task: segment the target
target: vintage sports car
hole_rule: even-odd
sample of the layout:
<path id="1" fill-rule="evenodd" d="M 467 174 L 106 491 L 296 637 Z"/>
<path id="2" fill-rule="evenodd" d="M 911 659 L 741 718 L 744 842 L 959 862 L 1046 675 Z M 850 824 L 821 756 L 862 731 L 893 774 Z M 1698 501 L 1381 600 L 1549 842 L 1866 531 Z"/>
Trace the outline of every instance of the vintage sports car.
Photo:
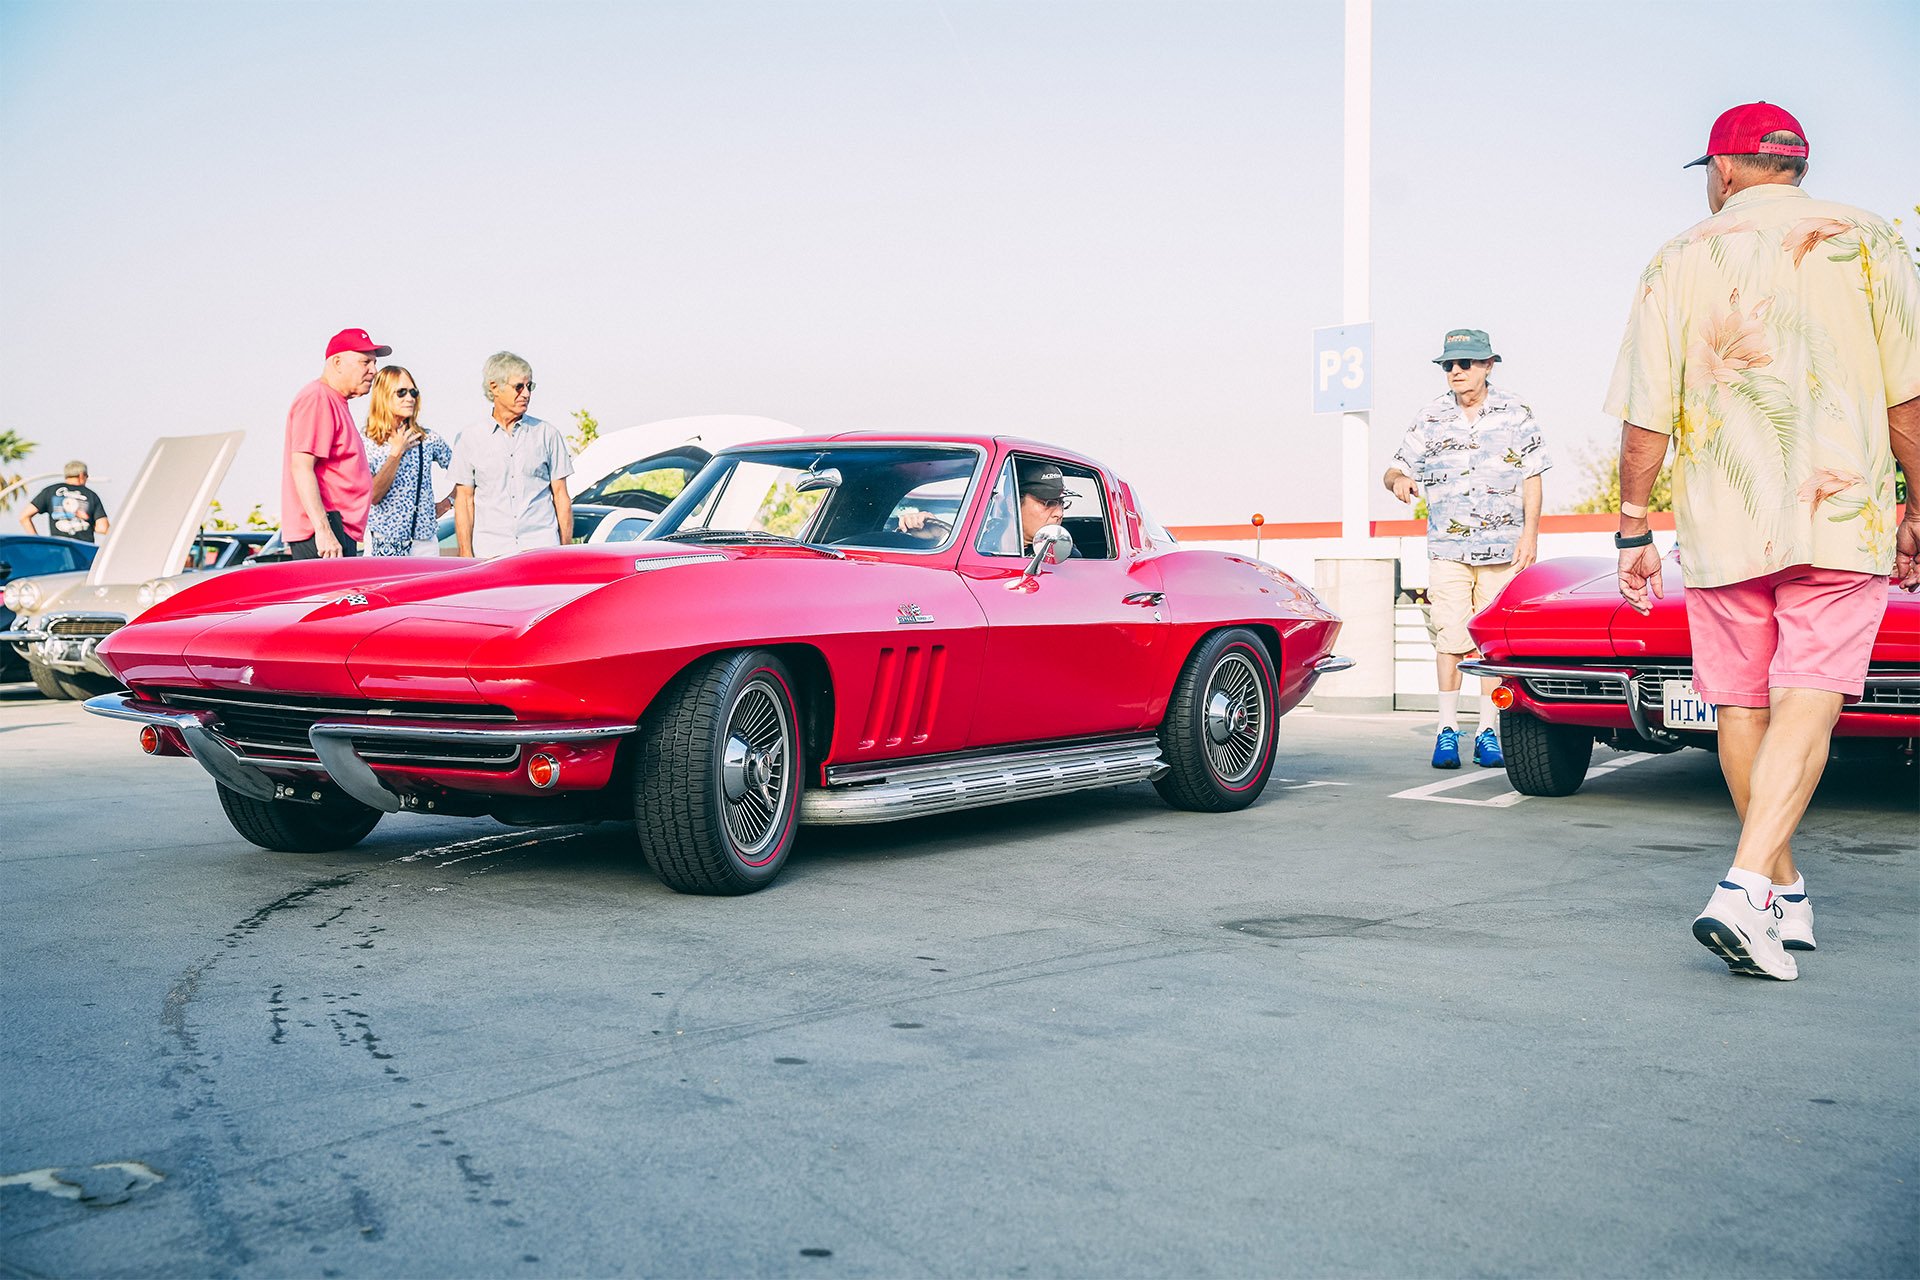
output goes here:
<path id="1" fill-rule="evenodd" d="M 111 533 L 84 573 L 24 579 L 9 584 L 1 600 L 17 615 L 0 634 L 0 644 L 8 645 L 25 661 L 32 679 L 45 696 L 86 698 L 119 684 L 94 656 L 99 642 L 148 606 L 153 579 L 241 562 L 267 538 L 265 533 L 206 535 L 201 527 L 212 500 L 245 434 L 238 432 L 157 439 L 140 468 L 122 509 L 114 515 Z"/>
<path id="2" fill-rule="evenodd" d="M 184 589 L 107 639 L 98 652 L 131 690 L 92 699 L 89 710 L 139 723 L 146 752 L 193 756 L 210 772 L 234 828 L 260 846 L 295 851 L 350 847 L 392 811 L 490 815 L 517 824 L 630 818 L 654 871 L 677 891 L 729 894 L 761 889 L 778 874 L 801 824 L 870 823 L 1150 779 L 1177 808 L 1240 809 L 1259 796 L 1274 766 L 1279 717 L 1305 696 L 1319 674 L 1351 665 L 1330 652 L 1340 621 L 1288 574 L 1231 554 L 1180 548 L 1145 515 L 1128 485 L 1091 460 L 1029 441 L 979 436 L 833 435 L 731 447 L 707 462 L 638 541 L 525 552 L 491 561 L 343 560 L 260 566 Z M 1043 487 L 1061 506 L 1022 496 L 1022 485 Z"/>
<path id="3" fill-rule="evenodd" d="M 1718 715 L 1693 689 L 1690 640 L 1679 564 L 1671 555 L 1664 563 L 1663 594 L 1644 617 L 1618 596 L 1615 560 L 1571 557 L 1539 563 L 1518 575 L 1497 600 L 1470 622 L 1469 630 L 1483 657 L 1461 663 L 1462 671 L 1503 678 L 1493 702 L 1501 708 L 1501 732 L 1510 782 L 1522 794 L 1557 797 L 1574 793 L 1584 781 L 1596 740 L 1621 749 L 1667 753 L 1685 746 L 1714 747 Z M 1858 739 L 1856 749 L 1884 748 L 1884 755 L 1912 761 L 1920 733 L 1920 597 L 1889 585 L 1887 609 L 1870 660 L 1863 699 L 1845 706 L 1834 732 L 1837 739 Z"/>

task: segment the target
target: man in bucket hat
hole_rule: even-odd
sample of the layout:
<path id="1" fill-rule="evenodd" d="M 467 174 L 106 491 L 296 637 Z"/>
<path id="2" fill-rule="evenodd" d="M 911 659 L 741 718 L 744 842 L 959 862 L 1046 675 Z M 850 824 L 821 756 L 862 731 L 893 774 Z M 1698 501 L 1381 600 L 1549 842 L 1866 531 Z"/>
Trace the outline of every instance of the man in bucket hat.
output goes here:
<path id="1" fill-rule="evenodd" d="M 1647 522 L 1646 502 L 1672 440 L 1673 492 L 1696 693 L 1717 707 L 1717 753 L 1741 827 L 1733 858 L 1691 931 L 1737 975 L 1797 979 L 1797 953 L 1815 950 L 1810 901 L 1791 844 L 1829 756 L 1831 731 L 1845 702 L 1858 700 L 1888 599 L 1888 578 L 1909 589 L 1920 587 L 1920 506 L 1909 496 L 1905 519 L 1895 523 L 1895 469 L 1920 479 L 1920 280 L 1907 247 L 1886 221 L 1864 210 L 1810 197 L 1799 188 L 1810 150 L 1805 129 L 1783 108 L 1759 101 L 1732 107 L 1713 124 L 1706 154 L 1684 167 L 1705 166 L 1709 218 L 1667 242 L 1640 275 L 1605 411 L 1622 422 L 1618 586 L 1627 603 L 1644 614 L 1663 591 L 1663 564 Z"/>
<path id="2" fill-rule="evenodd" d="M 1433 359 L 1446 376 L 1448 391 L 1424 407 L 1411 423 L 1382 481 L 1401 503 L 1424 494 L 1428 503 L 1429 627 L 1435 645 L 1439 695 L 1439 724 L 1431 765 L 1442 770 L 1460 768 L 1457 715 L 1461 681 L 1459 662 L 1478 653 L 1467 631 L 1467 620 L 1493 602 L 1507 582 L 1536 559 L 1543 486 L 1541 476 L 1550 464 L 1530 408 L 1515 395 L 1489 385 L 1491 366 L 1500 360 L 1484 330 L 1456 329 L 1446 333 L 1441 354 Z M 1504 764 L 1489 698 L 1499 680 L 1485 679 L 1474 753 L 1475 764 L 1494 768 Z"/>

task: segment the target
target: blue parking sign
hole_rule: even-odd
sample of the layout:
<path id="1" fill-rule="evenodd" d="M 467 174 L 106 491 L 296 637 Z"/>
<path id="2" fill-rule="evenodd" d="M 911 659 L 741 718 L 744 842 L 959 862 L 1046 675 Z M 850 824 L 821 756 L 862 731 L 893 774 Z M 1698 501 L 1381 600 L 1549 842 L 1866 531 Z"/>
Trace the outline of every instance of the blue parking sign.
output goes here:
<path id="1" fill-rule="evenodd" d="M 1372 406 L 1371 355 L 1372 324 L 1366 323 L 1315 329 L 1314 334 L 1313 373 L 1313 412 L 1320 413 L 1369 412 Z"/>

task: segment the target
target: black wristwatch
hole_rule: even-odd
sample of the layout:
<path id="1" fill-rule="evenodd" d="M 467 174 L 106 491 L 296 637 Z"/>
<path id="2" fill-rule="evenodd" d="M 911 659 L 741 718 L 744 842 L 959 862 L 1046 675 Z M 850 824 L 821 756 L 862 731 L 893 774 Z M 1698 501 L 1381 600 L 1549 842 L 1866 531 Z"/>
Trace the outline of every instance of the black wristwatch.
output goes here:
<path id="1" fill-rule="evenodd" d="M 1616 533 L 1613 538 L 1617 549 L 1624 550 L 1633 549 L 1652 545 L 1654 541 L 1653 534 L 1650 530 L 1639 535 L 1625 536 Z"/>

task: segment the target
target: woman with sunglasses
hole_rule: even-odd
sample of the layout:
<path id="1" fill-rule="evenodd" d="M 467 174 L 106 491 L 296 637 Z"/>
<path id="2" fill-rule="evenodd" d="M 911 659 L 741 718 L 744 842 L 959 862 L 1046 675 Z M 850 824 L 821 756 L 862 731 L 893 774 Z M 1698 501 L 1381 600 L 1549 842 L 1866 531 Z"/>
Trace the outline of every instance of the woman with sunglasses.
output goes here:
<path id="1" fill-rule="evenodd" d="M 434 463 L 445 469 L 451 465 L 450 445 L 419 425 L 420 392 L 407 368 L 389 365 L 379 370 L 372 387 L 365 434 L 369 467 L 373 468 L 372 504 L 367 525 L 368 553 L 375 556 L 439 555 L 436 526 L 439 509 L 433 496 L 430 468 Z"/>

